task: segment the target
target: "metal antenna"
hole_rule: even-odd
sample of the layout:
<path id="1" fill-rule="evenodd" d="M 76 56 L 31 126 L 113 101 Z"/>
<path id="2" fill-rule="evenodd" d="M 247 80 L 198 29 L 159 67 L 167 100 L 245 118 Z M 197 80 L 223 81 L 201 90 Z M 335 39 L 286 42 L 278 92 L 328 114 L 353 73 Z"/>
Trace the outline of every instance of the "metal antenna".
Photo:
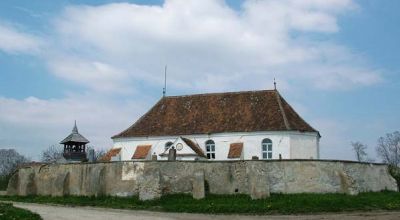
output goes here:
<path id="1" fill-rule="evenodd" d="M 278 89 L 276 87 L 276 85 L 275 76 L 274 79 L 274 90 Z"/>
<path id="2" fill-rule="evenodd" d="M 163 96 L 164 98 L 166 94 L 166 87 L 167 83 L 166 85 L 167 77 L 167 65 L 165 65 L 164 80 Z"/>

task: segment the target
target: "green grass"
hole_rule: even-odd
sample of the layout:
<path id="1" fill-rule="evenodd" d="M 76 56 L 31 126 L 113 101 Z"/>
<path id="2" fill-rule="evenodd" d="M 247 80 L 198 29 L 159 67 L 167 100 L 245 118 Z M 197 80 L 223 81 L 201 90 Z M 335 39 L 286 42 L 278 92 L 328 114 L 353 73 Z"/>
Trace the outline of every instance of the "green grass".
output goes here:
<path id="1" fill-rule="evenodd" d="M 71 196 L 61 197 L 39 196 L 17 197 L 19 196 L 1 196 L 0 200 L 16 201 L 20 202 L 39 203 L 81 206 L 91 206 L 126 209 L 134 209 L 173 212 L 204 213 L 211 213 L 215 214 L 224 213 L 253 214 L 298 214 L 328 212 L 359 211 L 386 210 L 400 210 L 400 193 L 384 191 L 386 192 L 362 193 L 356 196 L 340 194 L 294 194 L 290 195 L 276 194 L 272 194 L 270 198 L 261 200 L 252 200 L 246 195 L 208 195 L 205 199 L 199 200 L 192 199 L 191 195 L 170 195 L 164 196 L 160 199 L 152 201 L 139 201 L 137 197 L 124 198 L 112 197 L 85 197 Z"/>
<path id="2" fill-rule="evenodd" d="M 42 218 L 37 214 L 24 209 L 13 207 L 12 204 L 4 203 L 0 203 L 0 219 L 5 220 L 41 220 Z"/>
<path id="3" fill-rule="evenodd" d="M 0 176 L 0 191 L 8 189 L 7 188 L 8 183 L 9 179 L 9 176 Z"/>

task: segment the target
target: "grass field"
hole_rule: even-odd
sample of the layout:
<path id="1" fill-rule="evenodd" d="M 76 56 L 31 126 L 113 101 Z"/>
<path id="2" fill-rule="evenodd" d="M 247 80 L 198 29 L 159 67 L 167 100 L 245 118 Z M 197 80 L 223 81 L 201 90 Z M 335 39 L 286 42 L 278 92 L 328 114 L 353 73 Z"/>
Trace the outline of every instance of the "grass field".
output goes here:
<path id="1" fill-rule="evenodd" d="M 137 197 L 126 198 L 110 197 L 81 197 L 73 196 L 61 197 L 39 196 L 17 197 L 19 196 L 1 196 L 0 200 L 16 201 L 21 202 L 38 203 L 83 206 L 91 206 L 113 208 L 147 210 L 173 212 L 204 213 L 231 213 L 254 214 L 292 214 L 309 213 L 332 212 L 355 211 L 390 210 L 400 210 L 400 193 L 384 191 L 386 192 L 362 193 L 356 196 L 340 194 L 294 194 L 290 195 L 276 194 L 272 194 L 270 198 L 261 200 L 252 200 L 246 195 L 208 195 L 206 199 L 198 200 L 192 199 L 191 195 L 167 195 L 158 200 L 150 201 L 139 201 Z"/>
<path id="2" fill-rule="evenodd" d="M 3 220 L 41 220 L 42 218 L 37 214 L 30 212 L 30 211 L 18 208 L 12 206 L 12 204 L 6 203 L 0 203 L 0 219 Z"/>

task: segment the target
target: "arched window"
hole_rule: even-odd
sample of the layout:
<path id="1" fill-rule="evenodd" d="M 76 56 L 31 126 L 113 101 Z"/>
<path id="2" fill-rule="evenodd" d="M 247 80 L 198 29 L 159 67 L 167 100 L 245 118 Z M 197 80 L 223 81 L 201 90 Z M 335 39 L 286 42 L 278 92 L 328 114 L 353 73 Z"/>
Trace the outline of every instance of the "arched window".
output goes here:
<path id="1" fill-rule="evenodd" d="M 171 147 L 169 146 L 173 145 L 173 142 L 167 142 L 165 145 L 165 151 L 166 151 Z"/>
<path id="2" fill-rule="evenodd" d="M 272 141 L 269 139 L 267 138 L 262 140 L 262 158 L 265 159 L 272 159 Z"/>
<path id="3" fill-rule="evenodd" d="M 206 150 L 206 155 L 208 159 L 215 159 L 215 142 L 213 140 L 209 140 L 205 142 Z"/>

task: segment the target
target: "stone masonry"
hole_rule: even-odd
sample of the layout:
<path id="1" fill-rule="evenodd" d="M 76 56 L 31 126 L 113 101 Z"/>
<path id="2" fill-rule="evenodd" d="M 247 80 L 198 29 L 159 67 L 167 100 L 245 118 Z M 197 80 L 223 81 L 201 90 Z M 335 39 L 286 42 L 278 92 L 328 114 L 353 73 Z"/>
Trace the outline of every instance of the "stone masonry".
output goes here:
<path id="1" fill-rule="evenodd" d="M 192 188 L 193 186 L 192 192 L 194 200 L 195 199 L 203 199 L 205 196 L 205 184 L 204 171 L 200 170 L 194 172 L 193 179 Z"/>
<path id="2" fill-rule="evenodd" d="M 361 163 L 346 161 L 310 160 L 280 160 L 262 161 L 254 160 L 250 161 L 226 161 L 222 162 L 188 161 L 154 161 L 134 162 L 130 161 L 120 162 L 98 163 L 64 164 L 45 165 L 21 168 L 11 177 L 7 190 L 9 195 L 50 195 L 55 196 L 70 195 L 93 196 L 107 195 L 114 196 L 138 196 L 143 200 L 159 198 L 162 194 L 187 193 L 192 194 L 195 198 L 200 199 L 204 197 L 206 191 L 212 194 L 247 194 L 256 199 L 268 197 L 270 193 L 344 193 L 353 195 L 360 192 L 388 190 L 397 191 L 397 186 L 395 181 L 388 172 L 388 168 L 385 164 L 367 163 Z"/>

